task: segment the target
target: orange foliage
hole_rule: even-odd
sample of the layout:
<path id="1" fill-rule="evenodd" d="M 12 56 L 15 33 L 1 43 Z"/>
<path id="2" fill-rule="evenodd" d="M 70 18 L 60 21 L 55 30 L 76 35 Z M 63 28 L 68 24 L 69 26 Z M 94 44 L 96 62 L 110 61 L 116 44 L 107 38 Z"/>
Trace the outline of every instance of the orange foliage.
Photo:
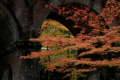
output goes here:
<path id="1" fill-rule="evenodd" d="M 61 15 L 66 16 L 67 14 L 66 20 L 70 19 L 75 22 L 75 28 L 80 28 L 85 33 L 81 33 L 77 35 L 73 38 L 69 39 L 62 38 L 61 36 L 56 37 L 50 36 L 43 36 L 36 39 L 32 39 L 35 40 L 40 41 L 40 42 L 42 45 L 51 47 L 51 50 L 46 51 L 34 52 L 27 56 L 22 56 L 22 58 L 30 58 L 30 59 L 42 57 L 40 58 L 50 58 L 49 60 L 45 61 L 39 61 L 43 64 L 46 65 L 46 70 L 52 70 L 50 71 L 56 70 L 56 71 L 65 73 L 66 72 L 72 72 L 70 73 L 69 73 L 65 76 L 70 76 L 76 73 L 82 73 L 96 70 L 99 67 L 104 67 L 102 66 L 111 67 L 117 66 L 115 67 L 120 67 L 120 26 L 111 27 L 110 29 L 106 29 L 105 26 L 111 23 L 116 16 L 120 15 L 120 2 L 115 2 L 115 0 L 108 0 L 106 4 L 106 6 L 101 13 L 101 14 L 98 15 L 94 12 L 89 12 L 90 9 L 86 7 L 82 6 L 78 7 L 72 7 L 71 9 L 71 4 L 70 4 L 67 6 L 62 6 L 56 7 L 57 10 L 59 15 Z M 71 52 L 68 50 L 77 50 L 77 53 Z M 100 57 L 94 57 L 94 55 L 98 55 Z M 89 66 L 89 68 L 86 68 L 85 65 Z M 119 44 L 119 46 L 116 46 L 116 44 Z M 105 21 L 105 22 L 102 20 L 103 18 Z M 71 14 L 69 17 L 68 14 Z M 49 6 L 44 6 L 47 7 Z"/>

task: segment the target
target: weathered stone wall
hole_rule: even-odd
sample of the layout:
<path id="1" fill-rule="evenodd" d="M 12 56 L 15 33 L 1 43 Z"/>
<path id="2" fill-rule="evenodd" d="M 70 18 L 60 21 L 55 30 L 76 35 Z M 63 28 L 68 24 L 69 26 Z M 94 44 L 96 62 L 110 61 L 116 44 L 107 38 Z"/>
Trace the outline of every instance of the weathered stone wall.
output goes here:
<path id="1" fill-rule="evenodd" d="M 12 15 L 10 11 L 5 4 L 4 5 L 2 1 L 0 1 L 0 38 L 1 36 L 0 43 L 0 47 L 4 46 L 11 43 L 17 41 L 15 40 L 19 39 L 19 36 L 18 25 L 13 15 L 13 13 Z"/>
<path id="2" fill-rule="evenodd" d="M 19 38 L 19 34 L 20 36 L 19 31 L 19 26 L 15 18 L 15 17 L 7 7 L 1 0 L 0 2 L 0 38 L 1 36 L 0 41 L 0 48 L 1 48 L 18 40 Z M 15 76 L 18 75 L 20 71 L 17 70 L 21 68 L 19 68 L 20 66 L 20 57 L 19 59 L 20 55 L 19 57 L 17 56 L 21 54 L 17 53 L 17 50 L 16 52 L 12 52 L 11 54 L 3 56 L 0 56 L 0 80 L 8 80 L 8 78 L 11 80 L 16 80 L 12 77 L 17 77 Z M 15 78 L 18 80 L 19 77 Z M 12 74 L 16 74 L 14 75 L 12 76 Z M 15 66 L 14 64 L 15 62 Z M 15 69 L 16 68 L 18 69 Z"/>
<path id="3" fill-rule="evenodd" d="M 43 6 L 47 4 L 51 4 L 50 3 L 54 4 L 54 7 L 61 5 L 62 2 L 68 3 L 69 2 L 75 2 L 84 4 L 88 6 L 90 6 L 99 13 L 101 12 L 104 4 L 105 0 L 24 0 L 26 1 L 22 0 L 13 0 L 9 1 L 5 0 L 4 1 L 11 11 L 12 11 L 16 18 L 19 23 L 20 26 L 22 27 L 21 34 L 25 36 L 23 37 L 24 36 L 20 36 L 24 39 L 27 39 L 31 37 L 35 37 L 38 36 L 38 33 L 41 25 L 44 20 L 50 12 L 49 9 L 44 8 Z"/>

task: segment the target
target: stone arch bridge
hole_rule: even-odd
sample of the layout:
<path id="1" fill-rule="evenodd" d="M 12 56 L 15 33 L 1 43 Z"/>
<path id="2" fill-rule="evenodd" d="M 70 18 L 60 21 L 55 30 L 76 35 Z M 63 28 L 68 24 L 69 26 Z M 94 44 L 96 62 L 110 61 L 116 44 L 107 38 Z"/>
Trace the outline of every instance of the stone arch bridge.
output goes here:
<path id="1" fill-rule="evenodd" d="M 54 7 L 56 7 L 64 3 L 74 2 L 82 4 L 87 6 L 91 6 L 92 9 L 98 13 L 100 13 L 104 7 L 105 5 L 106 0 L 0 0 L 0 80 L 40 80 L 40 76 L 39 69 L 38 59 L 28 60 L 20 59 L 20 56 L 25 55 L 31 52 L 32 51 L 36 50 L 37 47 L 38 49 L 42 46 L 37 43 L 38 42 L 33 43 L 28 41 L 28 39 L 37 37 L 41 34 L 39 34 L 40 28 L 43 22 L 46 18 L 54 19 L 58 21 L 59 21 L 59 16 L 57 15 L 52 14 L 49 9 L 44 8 L 44 5 L 50 4 L 50 3 L 54 4 Z M 70 24 L 63 23 L 73 34 L 74 36 L 76 33 L 76 31 L 68 25 Z M 86 80 L 92 80 L 95 78 L 94 80 L 99 80 L 101 80 L 96 77 L 99 75 L 94 76 L 90 75 L 88 75 L 92 77 Z M 114 24 L 116 25 L 120 24 L 117 19 Z M 94 74 L 96 73 L 91 73 Z M 85 80 L 87 79 L 83 79 Z M 58 18 L 55 18 L 56 17 Z M 34 47 L 36 48 L 33 48 Z M 7 54 L 8 53 L 10 54 Z"/>

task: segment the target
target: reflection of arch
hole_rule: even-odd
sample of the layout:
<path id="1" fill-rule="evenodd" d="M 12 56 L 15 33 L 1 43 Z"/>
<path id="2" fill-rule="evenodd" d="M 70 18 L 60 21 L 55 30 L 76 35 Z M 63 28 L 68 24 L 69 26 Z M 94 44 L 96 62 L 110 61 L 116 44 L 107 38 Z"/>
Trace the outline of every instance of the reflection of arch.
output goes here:
<path id="1" fill-rule="evenodd" d="M 2 77 L 2 80 L 14 80 L 12 79 L 13 77 L 12 69 L 10 65 L 9 66 L 8 64 L 4 70 Z"/>
<path id="2" fill-rule="evenodd" d="M 65 19 L 67 18 L 62 15 L 58 15 L 58 13 L 56 12 L 52 12 L 48 14 L 50 15 L 47 16 L 48 19 L 52 19 L 57 21 L 64 25 L 65 26 L 70 30 L 73 35 L 75 35 L 80 32 L 80 29 L 79 28 L 75 29 L 77 28 L 73 28 L 73 24 L 74 25 L 76 24 L 71 20 L 67 20 Z M 93 13 L 98 14 L 95 10 L 90 7 L 87 6 L 83 4 L 79 3 L 69 3 L 71 4 L 72 4 L 72 6 L 76 7 L 80 7 L 81 4 L 83 7 L 87 7 L 91 10 L 88 12 L 95 12 Z M 70 4 L 68 3 L 64 4 L 67 5 L 68 5 Z M 60 5 L 60 6 L 64 6 L 64 5 Z M 103 20 L 105 23 L 104 19 Z"/>

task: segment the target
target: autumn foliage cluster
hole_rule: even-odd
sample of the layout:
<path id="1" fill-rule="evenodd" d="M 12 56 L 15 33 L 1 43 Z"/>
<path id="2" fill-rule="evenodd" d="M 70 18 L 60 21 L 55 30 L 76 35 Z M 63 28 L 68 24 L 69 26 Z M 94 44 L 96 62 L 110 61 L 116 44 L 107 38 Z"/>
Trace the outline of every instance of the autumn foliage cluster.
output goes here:
<path id="1" fill-rule="evenodd" d="M 40 41 L 40 43 L 41 45 L 50 47 L 50 50 L 45 50 L 37 52 L 32 52 L 30 55 L 26 56 L 22 56 L 22 58 L 30 58 L 28 59 L 39 58 L 40 56 L 40 62 L 41 64 L 46 66 L 46 69 L 44 70 L 54 71 L 54 70 L 62 73 L 66 73 L 66 76 L 70 76 L 73 78 L 80 76 L 83 77 L 86 75 L 82 74 L 83 73 L 93 71 L 101 67 L 120 67 L 120 26 L 113 26 L 109 28 L 106 28 L 106 26 L 108 26 L 111 24 L 115 17 L 116 17 L 120 16 L 120 3 L 115 1 L 116 0 L 108 0 L 106 3 L 106 5 L 102 12 L 99 14 L 95 13 L 97 12 L 90 11 L 92 10 L 88 7 L 84 7 L 86 6 L 79 5 L 79 7 L 75 7 L 70 4 L 67 4 L 67 6 L 64 2 L 63 6 L 60 6 L 56 7 L 56 9 L 59 15 L 62 15 L 66 17 L 66 20 L 71 20 L 76 24 L 72 27 L 77 28 L 81 29 L 80 30 L 80 33 L 75 36 L 73 37 L 75 38 L 65 38 L 65 35 L 60 35 L 56 37 L 52 36 L 45 36 L 39 37 L 35 39 L 29 39 L 32 40 Z M 52 6 L 47 6 L 47 8 L 51 7 Z"/>

